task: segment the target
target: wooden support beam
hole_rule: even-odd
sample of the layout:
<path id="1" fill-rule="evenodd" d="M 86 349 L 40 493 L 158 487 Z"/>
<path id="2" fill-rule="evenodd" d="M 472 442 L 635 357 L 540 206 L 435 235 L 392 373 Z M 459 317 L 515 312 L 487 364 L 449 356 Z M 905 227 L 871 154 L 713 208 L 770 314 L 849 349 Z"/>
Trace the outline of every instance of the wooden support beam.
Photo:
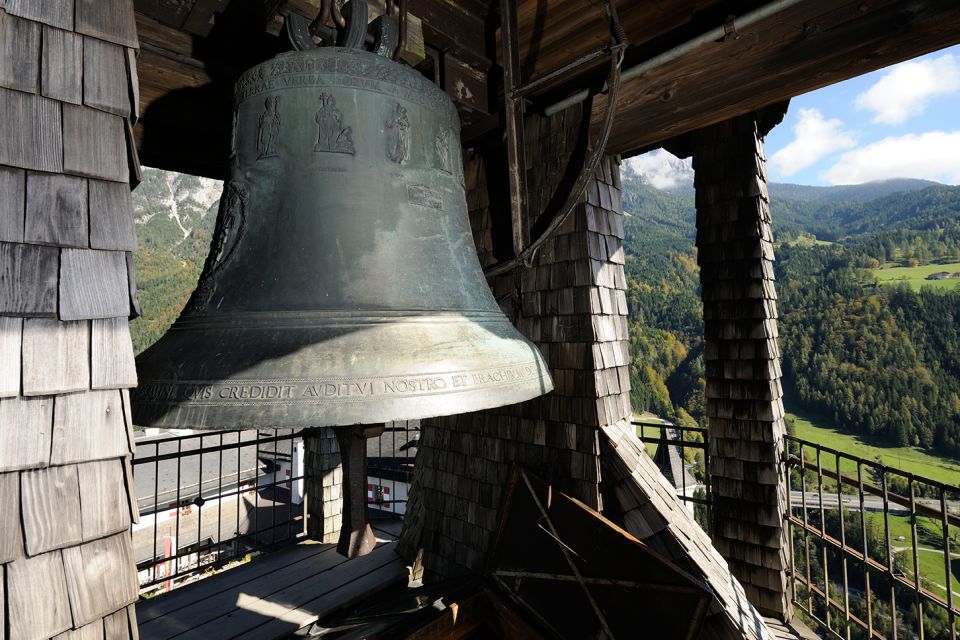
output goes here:
<path id="1" fill-rule="evenodd" d="M 680 134 L 699 129 L 789 98 L 834 83 L 946 47 L 960 43 L 960 7 L 955 0 L 925 0 L 918 2 L 880 0 L 868 4 L 858 0 L 840 0 L 830 3 L 808 0 L 738 33 L 737 37 L 707 45 L 623 84 L 618 111 L 608 149 L 610 153 L 631 154 L 648 150 Z M 606 107 L 604 99 L 597 99 L 592 118 L 598 127 Z"/>

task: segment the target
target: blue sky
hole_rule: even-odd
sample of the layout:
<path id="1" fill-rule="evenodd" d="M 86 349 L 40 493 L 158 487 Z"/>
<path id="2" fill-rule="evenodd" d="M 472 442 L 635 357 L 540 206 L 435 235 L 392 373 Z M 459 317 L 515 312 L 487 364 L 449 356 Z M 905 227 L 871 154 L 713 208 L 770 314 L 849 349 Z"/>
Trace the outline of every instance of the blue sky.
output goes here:
<path id="1" fill-rule="evenodd" d="M 924 178 L 951 184 L 960 184 L 960 45 L 937 52 L 793 98 L 786 119 L 767 136 L 766 145 L 771 181 L 816 185 L 853 184 L 894 177 Z"/>
<path id="2" fill-rule="evenodd" d="M 771 181 L 814 185 L 855 184 L 898 177 L 927 179 L 954 185 L 960 184 L 960 49 L 958 45 L 793 98 L 785 120 L 769 134 L 766 140 L 769 177 Z M 662 149 L 628 160 L 628 165 L 645 175 L 655 187 L 669 188 L 686 179 L 678 166 L 679 161 Z"/>

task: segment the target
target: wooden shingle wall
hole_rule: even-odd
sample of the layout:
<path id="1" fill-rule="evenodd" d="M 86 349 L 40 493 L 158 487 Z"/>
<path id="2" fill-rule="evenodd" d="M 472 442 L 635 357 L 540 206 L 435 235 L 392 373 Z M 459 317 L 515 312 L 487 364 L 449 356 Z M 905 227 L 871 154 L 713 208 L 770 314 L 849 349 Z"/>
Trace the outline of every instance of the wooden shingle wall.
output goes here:
<path id="1" fill-rule="evenodd" d="M 549 364 L 556 388 L 551 394 L 523 403 L 475 413 L 424 421 L 402 542 L 402 550 L 411 558 L 422 551 L 424 573 L 434 577 L 481 569 L 490 546 L 511 465 L 518 462 L 591 507 L 601 509 L 599 429 L 630 416 L 622 211 L 617 160 L 605 157 L 583 199 L 558 233 L 545 244 L 531 268 L 520 268 L 491 282 L 492 291 L 516 326 L 539 346 Z M 537 210 L 552 194 L 565 169 L 571 151 L 575 146 L 578 108 L 549 118 L 529 120 L 530 180 L 531 210 Z M 491 203 L 484 161 L 474 154 L 465 161 L 468 206 L 482 265 L 494 263 Z M 498 219 L 506 212 L 501 206 L 496 212 Z"/>
<path id="2" fill-rule="evenodd" d="M 763 142 L 755 118 L 750 114 L 703 129 L 692 135 L 697 211 L 697 244 L 701 278 L 705 333 L 706 399 L 710 436 L 710 460 L 713 491 L 714 543 L 745 587 L 747 596 L 764 614 L 781 618 L 791 616 L 787 589 L 788 543 L 784 519 L 789 507 L 784 465 L 785 431 L 773 266 L 774 257 Z"/>
<path id="3" fill-rule="evenodd" d="M 304 468 L 309 471 L 305 480 L 307 524 L 308 535 L 311 539 L 325 543 L 334 543 L 338 541 L 342 521 L 343 505 L 343 477 L 338 444 L 334 430 L 328 427 L 305 430 L 304 439 Z"/>
<path id="4" fill-rule="evenodd" d="M 132 299 L 129 253 L 135 246 L 125 131 L 132 112 L 128 54 L 137 46 L 132 0 L 0 0 L 0 215 L 0 577 L 0 639 L 21 640 L 62 637 L 136 638 L 134 603 L 139 593 L 129 530 L 137 516 L 130 471 L 133 450 L 127 389 L 137 383 L 128 325 Z"/>

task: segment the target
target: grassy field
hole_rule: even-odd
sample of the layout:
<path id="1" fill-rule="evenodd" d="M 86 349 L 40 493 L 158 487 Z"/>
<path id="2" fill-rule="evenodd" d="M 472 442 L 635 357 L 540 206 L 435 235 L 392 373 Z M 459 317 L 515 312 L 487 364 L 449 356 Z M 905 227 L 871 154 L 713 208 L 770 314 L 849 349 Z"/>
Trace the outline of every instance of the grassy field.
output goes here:
<path id="1" fill-rule="evenodd" d="M 894 447 L 879 441 L 874 441 L 855 435 L 844 433 L 816 422 L 809 417 L 788 412 L 787 417 L 792 419 L 797 437 L 838 450 L 842 452 L 869 460 L 878 461 L 885 465 L 951 485 L 960 486 L 960 463 L 928 453 L 916 447 Z M 845 474 L 856 475 L 856 464 L 841 458 L 841 469 Z M 833 468 L 835 462 L 831 456 L 822 456 L 821 463 L 824 467 Z"/>
<path id="2" fill-rule="evenodd" d="M 933 264 L 916 267 L 891 267 L 872 270 L 875 276 L 881 284 L 907 283 L 913 290 L 918 291 L 923 287 L 928 286 L 936 289 L 951 290 L 960 285 L 960 278 L 955 278 L 933 281 L 925 279 L 928 274 L 944 271 L 951 273 L 960 271 L 960 263 L 951 263 L 947 264 Z"/>

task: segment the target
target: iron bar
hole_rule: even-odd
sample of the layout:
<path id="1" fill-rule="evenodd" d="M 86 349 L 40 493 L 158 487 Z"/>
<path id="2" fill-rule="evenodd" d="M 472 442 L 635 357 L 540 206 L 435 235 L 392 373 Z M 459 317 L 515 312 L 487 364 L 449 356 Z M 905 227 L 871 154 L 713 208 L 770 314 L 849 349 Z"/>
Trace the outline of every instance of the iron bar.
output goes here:
<path id="1" fill-rule="evenodd" d="M 945 582 L 947 601 L 948 622 L 950 631 L 950 636 L 951 640 L 956 640 L 955 617 L 953 603 L 953 592 L 952 585 L 953 579 L 951 567 L 950 541 L 949 532 L 949 524 L 946 516 L 947 512 L 947 508 L 946 491 L 941 488 L 940 493 L 942 535 L 944 550 Z"/>
<path id="2" fill-rule="evenodd" d="M 857 467 L 857 474 L 860 509 L 861 534 L 862 538 L 864 561 L 863 566 L 866 597 L 867 616 L 867 627 L 868 637 L 873 637 L 873 627 L 872 602 L 873 598 L 870 579 L 868 536 L 864 495 L 864 487 L 862 473 L 862 465 L 858 460 Z"/>
<path id="3" fill-rule="evenodd" d="M 724 40 L 727 32 L 725 24 L 709 30 L 690 40 L 638 64 L 625 69 L 622 75 L 622 81 L 627 82 L 709 44 Z M 738 29 L 744 29 L 804 1 L 802 0 L 776 0 L 770 3 L 736 18 L 734 26 Z M 589 96 L 589 90 L 581 90 L 562 100 L 544 109 L 544 114 L 548 116 L 558 113 L 574 105 L 585 101 Z"/>
<path id="4" fill-rule="evenodd" d="M 850 623 L 848 571 L 847 554 L 841 554 L 843 589 L 843 608 L 845 633 L 847 640 L 850 640 Z M 837 484 L 837 495 L 841 544 L 843 548 L 847 548 L 842 495 L 843 485 L 839 457 L 835 457 L 836 471 L 838 477 Z"/>
<path id="5" fill-rule="evenodd" d="M 921 576 L 919 562 L 919 548 L 917 534 L 916 512 L 914 508 L 915 502 L 915 488 L 914 481 L 911 477 L 909 483 L 911 510 L 910 514 L 911 532 L 911 545 L 913 557 L 914 580 L 919 626 L 918 624 L 919 639 L 924 640 L 923 609 L 923 600 L 921 596 Z"/>

